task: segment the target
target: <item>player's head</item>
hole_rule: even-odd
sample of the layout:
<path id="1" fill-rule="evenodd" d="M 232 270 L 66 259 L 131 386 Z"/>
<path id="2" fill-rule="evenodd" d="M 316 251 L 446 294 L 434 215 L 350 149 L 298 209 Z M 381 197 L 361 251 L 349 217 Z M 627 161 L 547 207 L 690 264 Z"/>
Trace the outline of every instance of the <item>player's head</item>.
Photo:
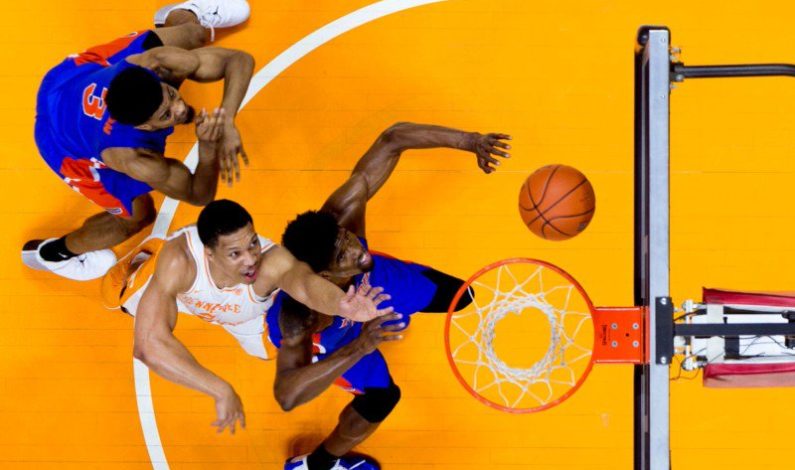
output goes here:
<path id="1" fill-rule="evenodd" d="M 326 277 L 345 278 L 369 271 L 374 266 L 372 257 L 355 234 L 339 225 L 334 215 L 326 212 L 309 211 L 299 215 L 295 220 L 288 224 L 282 237 L 282 244 L 298 259 L 308 264 L 317 273 Z"/>
<path id="2" fill-rule="evenodd" d="M 256 279 L 262 257 L 259 238 L 255 232 L 250 214 L 241 205 L 229 200 L 217 200 L 207 205 L 200 213 L 197 223 L 197 230 L 209 261 L 236 283 L 252 284 Z"/>
<path id="3" fill-rule="evenodd" d="M 138 66 L 134 66 L 126 69 L 115 76 L 111 82 L 105 99 L 107 104 L 107 108 L 112 118 L 121 123 L 131 125 L 144 130 L 158 130 L 192 122 L 195 116 L 195 110 L 184 101 L 176 88 L 160 80 L 154 72 Z"/>

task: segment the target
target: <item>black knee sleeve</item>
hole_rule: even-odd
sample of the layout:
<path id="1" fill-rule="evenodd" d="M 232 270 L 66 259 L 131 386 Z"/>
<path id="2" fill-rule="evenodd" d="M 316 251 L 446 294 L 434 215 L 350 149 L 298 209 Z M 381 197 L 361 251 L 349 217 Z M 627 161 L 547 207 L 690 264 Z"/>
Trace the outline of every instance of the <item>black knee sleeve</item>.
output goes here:
<path id="1" fill-rule="evenodd" d="M 448 310 L 453 299 L 458 291 L 464 283 L 464 281 L 448 274 L 430 268 L 422 272 L 422 275 L 432 281 L 436 286 L 436 291 L 431 301 L 425 308 L 421 309 L 422 312 L 431 313 L 446 313 Z M 459 299 L 453 311 L 458 311 L 466 307 L 472 302 L 474 295 L 473 291 L 469 288 Z"/>
<path id="2" fill-rule="evenodd" d="M 401 392 L 399 387 L 392 382 L 388 388 L 366 388 L 363 394 L 355 396 L 351 406 L 367 421 L 371 423 L 378 423 L 384 420 L 391 412 L 399 401 L 401 396 Z"/>

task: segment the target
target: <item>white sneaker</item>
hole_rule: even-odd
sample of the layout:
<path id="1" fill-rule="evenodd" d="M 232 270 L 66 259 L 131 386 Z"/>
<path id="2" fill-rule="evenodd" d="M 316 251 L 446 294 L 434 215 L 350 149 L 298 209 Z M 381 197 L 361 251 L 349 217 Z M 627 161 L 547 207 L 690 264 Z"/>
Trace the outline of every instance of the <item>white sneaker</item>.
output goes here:
<path id="1" fill-rule="evenodd" d="M 365 456 L 358 456 L 354 457 L 343 457 L 335 461 L 331 470 L 379 470 L 380 468 L 376 462 Z M 307 459 L 308 455 L 302 455 L 286 460 L 284 468 L 286 470 L 308 470 Z"/>
<path id="2" fill-rule="evenodd" d="M 161 26 L 165 24 L 166 19 L 171 11 L 177 9 L 183 9 L 193 12 L 199 20 L 200 24 L 211 31 L 211 41 L 214 41 L 214 28 L 223 28 L 235 26 L 242 23 L 248 19 L 250 15 L 250 7 L 246 0 L 189 0 L 184 2 L 167 5 L 161 8 L 155 13 L 154 22 L 155 26 Z"/>
<path id="3" fill-rule="evenodd" d="M 69 279 L 81 281 L 96 279 L 102 276 L 115 265 L 117 259 L 115 253 L 109 249 L 98 250 L 89 252 L 61 261 L 54 262 L 45 260 L 41 257 L 39 250 L 44 244 L 56 240 L 55 238 L 46 240 L 32 240 L 26 243 L 22 250 L 22 260 L 25 265 L 33 269 L 47 271 Z"/>

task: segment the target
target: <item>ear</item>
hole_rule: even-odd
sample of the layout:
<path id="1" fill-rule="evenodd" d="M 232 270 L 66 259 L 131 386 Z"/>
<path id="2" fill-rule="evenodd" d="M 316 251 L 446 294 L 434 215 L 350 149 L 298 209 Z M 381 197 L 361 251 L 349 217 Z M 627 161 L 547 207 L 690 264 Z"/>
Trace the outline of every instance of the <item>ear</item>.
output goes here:
<path id="1" fill-rule="evenodd" d="M 204 248 L 205 256 L 209 259 L 213 259 L 213 251 L 210 247 L 204 246 Z"/>
<path id="2" fill-rule="evenodd" d="M 135 126 L 135 128 L 140 130 L 147 131 L 151 131 L 155 130 L 153 126 L 152 125 L 148 123 L 144 123 L 137 126 Z"/>

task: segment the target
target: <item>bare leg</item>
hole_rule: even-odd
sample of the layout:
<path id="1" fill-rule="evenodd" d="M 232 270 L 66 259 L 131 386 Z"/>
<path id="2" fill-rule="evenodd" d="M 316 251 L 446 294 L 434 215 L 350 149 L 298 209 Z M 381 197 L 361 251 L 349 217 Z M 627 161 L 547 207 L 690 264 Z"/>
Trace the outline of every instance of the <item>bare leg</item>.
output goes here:
<path id="1" fill-rule="evenodd" d="M 65 241 L 67 247 L 72 253 L 79 254 L 113 247 L 135 235 L 154 221 L 156 214 L 153 199 L 149 194 L 138 196 L 133 202 L 133 212 L 131 217 L 126 219 L 112 215 L 106 212 L 93 216 L 86 220 L 81 228 L 68 234 Z"/>
<path id="2" fill-rule="evenodd" d="M 371 423 L 366 420 L 349 404 L 340 414 L 338 425 L 327 439 L 323 442 L 322 446 L 331 454 L 337 456 L 342 456 L 346 454 L 370 436 L 378 427 L 380 423 Z"/>

